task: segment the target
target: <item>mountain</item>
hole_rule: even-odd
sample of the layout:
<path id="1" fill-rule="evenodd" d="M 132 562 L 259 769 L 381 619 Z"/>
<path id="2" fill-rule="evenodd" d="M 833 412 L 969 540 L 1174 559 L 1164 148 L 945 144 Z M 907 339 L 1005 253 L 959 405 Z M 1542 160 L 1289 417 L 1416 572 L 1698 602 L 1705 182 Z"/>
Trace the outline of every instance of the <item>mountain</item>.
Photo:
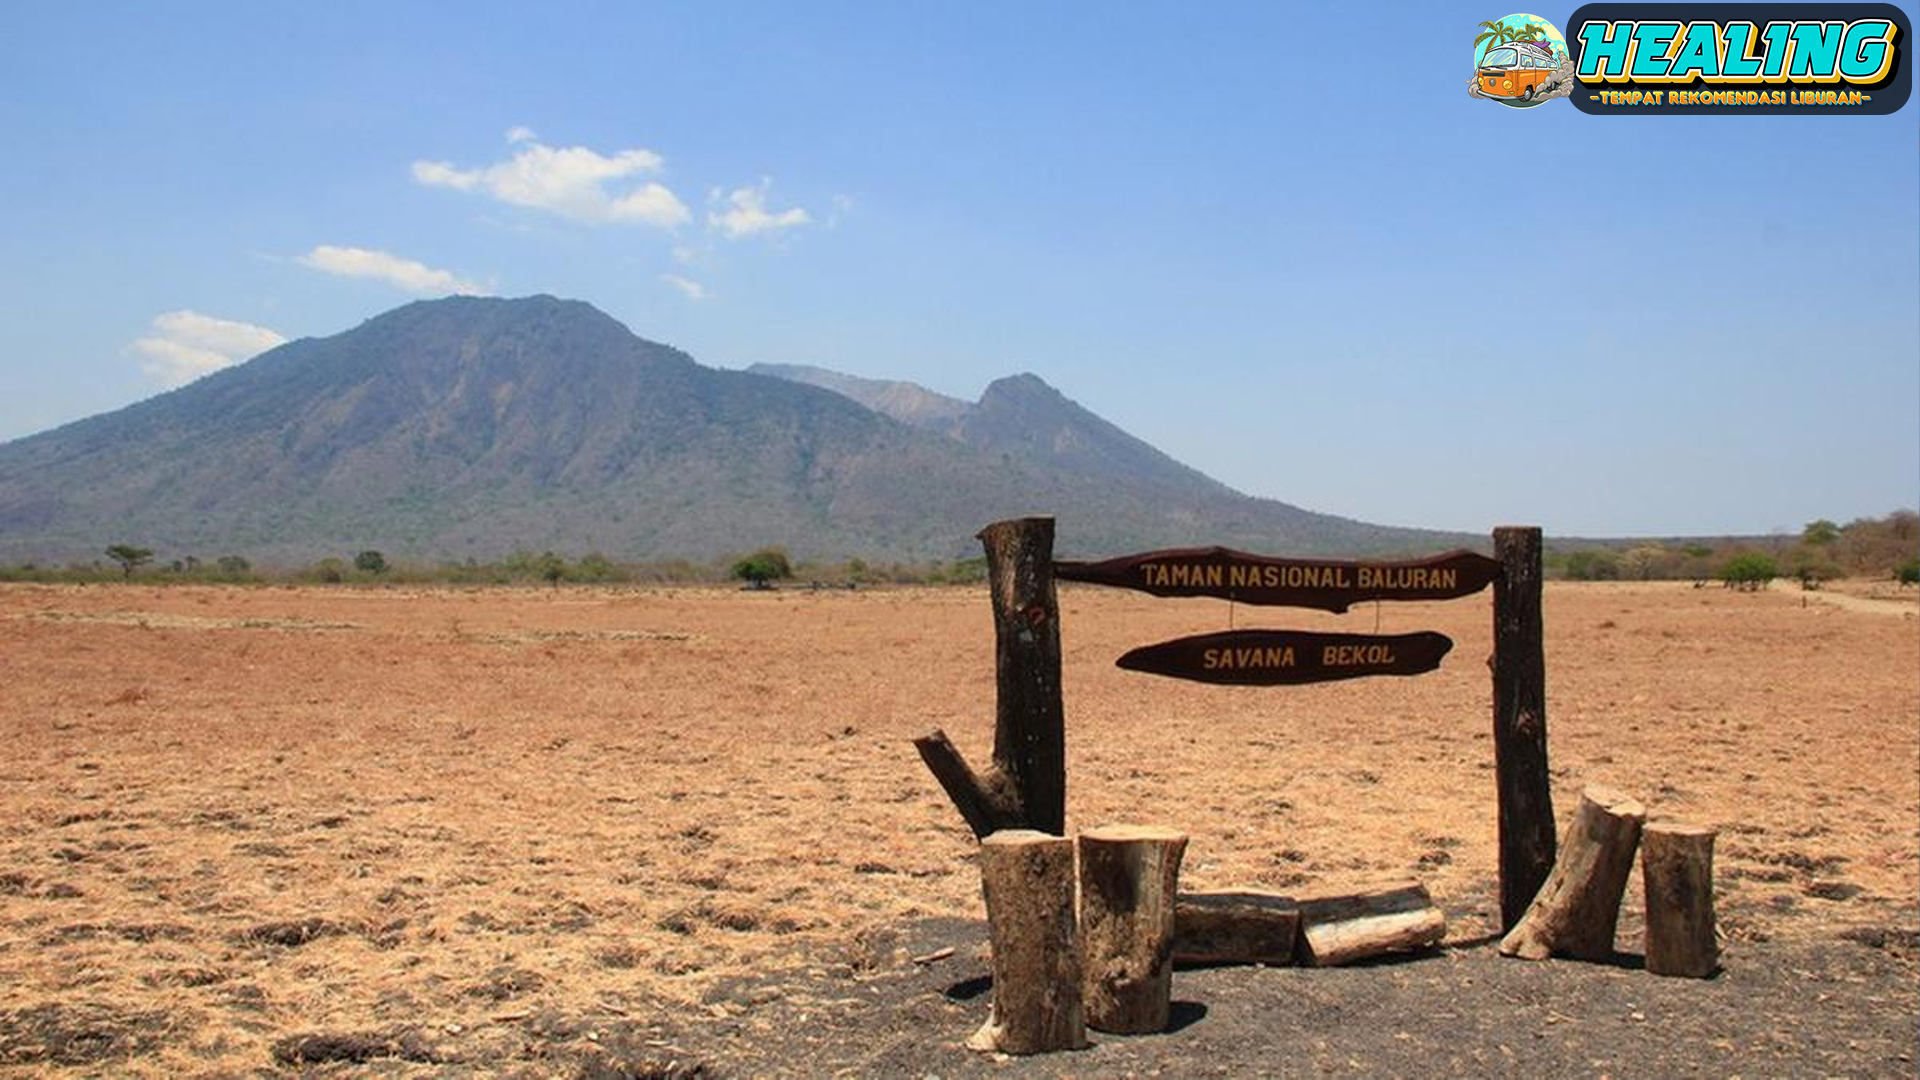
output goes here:
<path id="1" fill-rule="evenodd" d="M 1059 517 L 1062 554 L 1111 554 L 1153 545 L 1216 543 L 1287 553 L 1416 550 L 1456 545 L 1462 537 L 1369 525 L 1237 494 L 1120 431 L 1028 374 L 998 381 L 973 405 L 895 383 L 882 405 L 784 377 L 707 368 L 674 348 L 643 340 L 588 304 L 541 296 L 518 299 L 459 297 L 409 304 L 326 339 L 301 339 L 131 407 L 0 445 L 0 560 L 94 558 L 109 542 L 137 542 L 166 556 L 235 554 L 282 564 L 373 547 L 402 558 L 496 558 L 517 547 L 626 557 L 707 557 L 778 542 L 802 557 L 951 558 L 978 553 L 971 534 L 995 518 L 1046 511 Z"/>
<path id="2" fill-rule="evenodd" d="M 991 382 L 976 404 L 945 396 L 909 382 L 870 380 L 804 365 L 754 364 L 746 370 L 824 388 L 909 425 L 940 434 L 993 456 L 1016 458 L 1052 472 L 1134 488 L 1149 487 L 1186 498 L 1197 496 L 1245 498 L 1222 484 L 1179 462 L 1089 411 L 1030 373 L 1011 376 Z"/>
<path id="3" fill-rule="evenodd" d="M 911 382 L 868 379 L 807 365 L 756 363 L 745 369 L 749 373 L 769 376 L 830 390 L 875 411 L 908 425 L 949 433 L 972 407 L 969 403 L 934 392 Z"/>

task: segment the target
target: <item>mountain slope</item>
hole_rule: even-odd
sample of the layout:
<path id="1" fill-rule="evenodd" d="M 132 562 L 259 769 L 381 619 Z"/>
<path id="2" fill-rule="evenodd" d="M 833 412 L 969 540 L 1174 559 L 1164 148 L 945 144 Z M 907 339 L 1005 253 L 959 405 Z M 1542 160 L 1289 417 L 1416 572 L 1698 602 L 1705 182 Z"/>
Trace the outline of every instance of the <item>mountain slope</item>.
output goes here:
<path id="1" fill-rule="evenodd" d="M 1027 376 L 997 384 L 946 433 L 906 425 L 831 391 L 761 375 L 705 368 L 673 348 L 642 340 L 588 304 L 547 298 L 455 298 L 409 304 L 333 337 L 290 342 L 247 362 L 134 406 L 0 446 L 0 559 L 88 559 L 116 540 L 140 543 L 168 555 L 236 553 L 282 563 L 373 547 L 401 557 L 496 557 L 516 547 L 603 551 L 615 557 L 709 556 L 779 542 L 803 556 L 919 559 L 973 554 L 972 532 L 990 519 L 1040 511 L 1060 516 L 1062 552 L 1092 554 L 1165 543 L 1221 542 L 1275 550 L 1347 551 L 1430 547 L 1447 538 L 1356 523 L 1240 496 L 1170 461 Z"/>
<path id="2" fill-rule="evenodd" d="M 768 376 L 832 391 L 872 410 L 909 425 L 946 433 L 953 432 L 960 419 L 973 407 L 970 403 L 942 395 L 911 382 L 868 379 L 807 365 L 756 363 L 745 369 L 748 373 Z"/>

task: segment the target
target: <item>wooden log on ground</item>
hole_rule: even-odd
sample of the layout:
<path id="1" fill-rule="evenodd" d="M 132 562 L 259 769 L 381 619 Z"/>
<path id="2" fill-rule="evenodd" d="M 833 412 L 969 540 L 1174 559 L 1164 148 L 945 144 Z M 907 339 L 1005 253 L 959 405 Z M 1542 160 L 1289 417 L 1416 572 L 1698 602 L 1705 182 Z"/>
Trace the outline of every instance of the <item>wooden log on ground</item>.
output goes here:
<path id="1" fill-rule="evenodd" d="M 1025 1055 L 1087 1046 L 1081 991 L 1081 952 L 1075 912 L 1074 841 L 1031 830 L 1003 830 L 987 836 L 980 845 L 979 857 L 992 951 L 993 994 L 991 1012 L 986 1024 L 967 1041 L 970 1049 Z"/>
<path id="2" fill-rule="evenodd" d="M 995 734 L 991 766 L 980 773 L 970 768 L 941 731 L 914 740 L 917 750 L 976 835 L 982 837 L 999 828 L 1023 827 L 1061 835 L 1065 828 L 1065 749 L 1058 608 L 1052 561 L 1054 522 L 1049 516 L 996 522 L 978 533 L 986 554 L 996 641 L 996 693 Z"/>
<path id="3" fill-rule="evenodd" d="M 1642 865 L 1646 907 L 1645 952 L 1647 970 L 1659 975 L 1704 978 L 1719 970 L 1713 895 L 1713 848 L 1716 831 L 1710 827 L 1670 822 L 1656 822 L 1645 825 L 1642 835 Z"/>
<path id="4" fill-rule="evenodd" d="M 1297 897 L 1300 915 L 1299 962 L 1309 966 L 1338 966 L 1380 956 L 1431 947 L 1443 939 L 1446 927 L 1444 913 L 1434 905 L 1424 884 L 1409 880 L 1358 891 L 1313 893 Z"/>
<path id="5" fill-rule="evenodd" d="M 1153 826 L 1115 825 L 1085 830 L 1079 836 L 1080 927 L 1083 949 L 1083 995 L 1087 1025 L 1097 1030 L 1125 1034 L 1164 1032 L 1169 1023 L 1178 873 L 1188 839 L 1178 831 Z"/>
<path id="6" fill-rule="evenodd" d="M 1295 898 L 1274 893 L 1254 891 L 1182 892 L 1176 902 L 1173 960 L 1178 964 L 1253 963 L 1279 966 L 1295 963 L 1301 911 Z"/>
<path id="7" fill-rule="evenodd" d="M 1643 804 L 1611 788 L 1593 784 L 1585 789 L 1580 805 L 1563 836 L 1553 871 L 1518 923 L 1500 943 L 1501 954 L 1540 960 L 1554 954 L 1582 959 L 1603 960 L 1612 956 L 1620 902 L 1630 873 L 1645 816 Z"/>
<path id="8" fill-rule="evenodd" d="M 1493 530 L 1495 557 L 1502 565 L 1494 584 L 1493 612 L 1494 650 L 1492 659 L 1493 725 L 1497 797 L 1499 888 L 1503 931 L 1512 929 L 1546 880 L 1555 860 L 1555 817 L 1552 804 L 1547 749 L 1542 601 L 1542 531 L 1537 527 L 1502 526 Z"/>

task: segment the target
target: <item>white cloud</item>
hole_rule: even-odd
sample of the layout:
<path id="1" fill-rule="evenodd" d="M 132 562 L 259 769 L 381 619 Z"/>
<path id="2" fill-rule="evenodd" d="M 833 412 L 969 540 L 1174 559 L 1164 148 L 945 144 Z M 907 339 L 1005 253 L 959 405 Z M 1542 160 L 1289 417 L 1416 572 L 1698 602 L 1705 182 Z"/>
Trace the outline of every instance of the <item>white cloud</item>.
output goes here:
<path id="1" fill-rule="evenodd" d="M 460 279 L 450 271 L 430 267 L 422 263 L 380 250 L 319 244 L 306 255 L 298 256 L 295 261 L 310 268 L 339 276 L 373 278 L 411 292 L 426 294 L 458 293 L 484 295 L 487 291 L 483 286 Z"/>
<path id="2" fill-rule="evenodd" d="M 772 180 L 764 178 L 758 186 L 738 188 L 723 196 L 717 189 L 709 195 L 709 202 L 722 207 L 708 212 L 708 224 L 730 239 L 739 239 L 761 233 L 771 233 L 808 224 L 812 220 L 806 209 L 795 207 L 776 212 L 769 211 L 766 202 Z"/>
<path id="3" fill-rule="evenodd" d="M 694 267 L 706 266 L 711 262 L 714 252 L 712 245 L 704 242 L 697 245 L 685 244 L 676 244 L 671 250 L 671 256 L 677 262 L 685 266 Z"/>
<path id="4" fill-rule="evenodd" d="M 209 316 L 190 310 L 176 310 L 154 317 L 149 335 L 134 341 L 131 348 L 148 358 L 141 370 L 168 388 L 176 387 L 275 347 L 286 340 L 281 334 L 262 326 Z"/>
<path id="5" fill-rule="evenodd" d="M 508 132 L 508 142 L 516 148 L 511 159 L 475 169 L 460 169 L 446 162 L 416 161 L 412 166 L 413 179 L 422 185 L 483 192 L 502 202 L 541 210 L 588 224 L 640 224 L 670 229 L 691 220 L 689 210 L 671 190 L 654 180 L 640 181 L 637 177 L 660 172 L 664 161 L 658 153 L 643 149 L 620 150 L 608 156 L 583 147 L 556 148 L 541 144 L 530 129 L 517 127 Z"/>
<path id="6" fill-rule="evenodd" d="M 669 273 L 661 275 L 661 280 L 677 289 L 689 299 L 696 302 L 703 301 L 711 298 L 712 294 L 706 286 L 698 282 L 679 275 Z"/>

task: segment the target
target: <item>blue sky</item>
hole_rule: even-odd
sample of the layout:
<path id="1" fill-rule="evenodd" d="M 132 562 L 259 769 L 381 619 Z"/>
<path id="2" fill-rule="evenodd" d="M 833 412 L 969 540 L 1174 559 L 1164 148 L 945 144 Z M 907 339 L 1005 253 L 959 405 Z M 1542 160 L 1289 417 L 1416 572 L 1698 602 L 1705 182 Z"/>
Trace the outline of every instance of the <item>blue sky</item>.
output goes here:
<path id="1" fill-rule="evenodd" d="M 7 167 L 0 170 L 0 440 L 115 408 L 279 338 L 334 334 L 397 304 L 459 288 L 578 297 L 712 365 L 797 361 L 918 382 L 966 398 L 1002 374 L 1031 370 L 1126 429 L 1242 490 L 1368 520 L 1478 530 L 1509 520 L 1584 535 L 1764 532 L 1920 503 L 1920 192 L 1913 110 L 1883 117 L 1591 117 L 1561 102 L 1519 111 L 1466 96 L 1477 22 L 1508 13 L 1440 3 L 1288 10 L 1273 4 L 180 5 L 16 5 L 0 43 Z"/>

